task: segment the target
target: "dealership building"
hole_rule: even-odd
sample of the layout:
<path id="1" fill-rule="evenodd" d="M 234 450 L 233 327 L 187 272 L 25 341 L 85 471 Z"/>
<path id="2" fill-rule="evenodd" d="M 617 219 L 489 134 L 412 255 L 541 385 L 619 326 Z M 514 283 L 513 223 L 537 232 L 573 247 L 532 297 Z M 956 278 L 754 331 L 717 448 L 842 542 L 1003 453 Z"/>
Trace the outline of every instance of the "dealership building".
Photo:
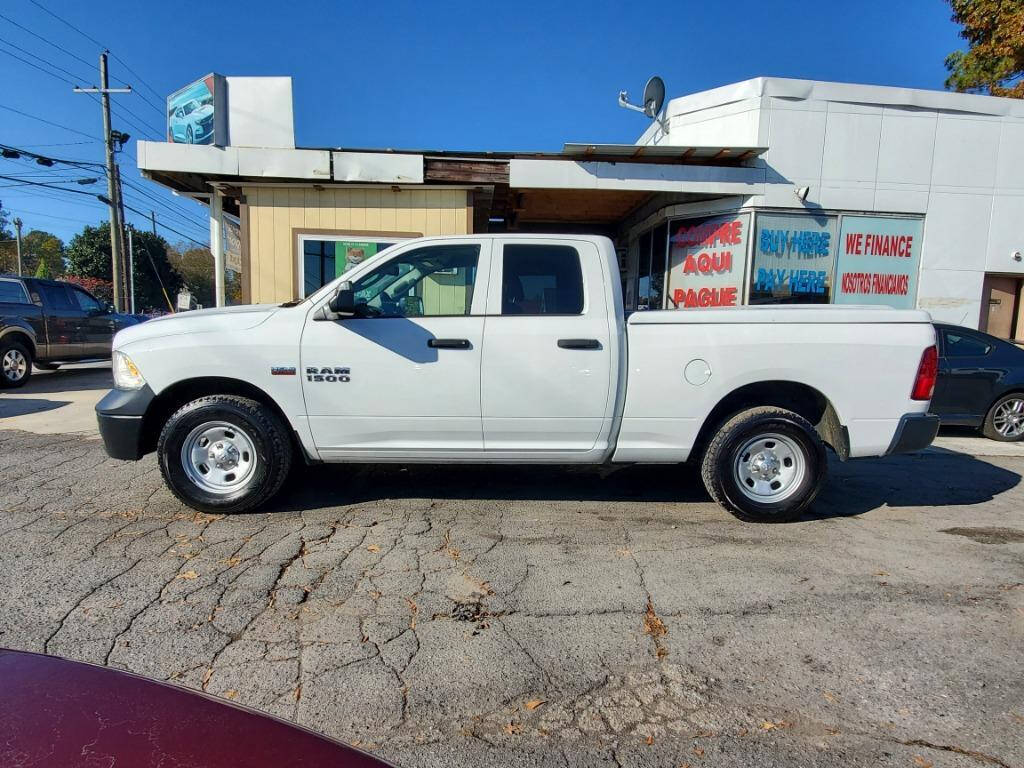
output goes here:
<path id="1" fill-rule="evenodd" d="M 138 142 L 139 168 L 150 180 L 209 204 L 211 245 L 217 267 L 218 303 L 280 302 L 304 296 L 388 245 L 417 236 L 496 232 L 605 234 L 616 242 L 627 310 L 680 309 L 771 303 L 878 304 L 926 309 L 937 319 L 984 329 L 1000 337 L 1024 339 L 1024 101 L 968 94 L 776 78 L 758 78 L 669 100 L 634 144 L 566 143 L 560 152 L 483 152 L 295 147 L 290 78 L 211 77 L 203 78 L 210 94 L 188 104 L 168 104 L 174 121 L 166 142 Z M 203 115 L 202 128 L 193 133 L 189 112 Z M 200 134 L 210 143 L 187 143 Z"/>

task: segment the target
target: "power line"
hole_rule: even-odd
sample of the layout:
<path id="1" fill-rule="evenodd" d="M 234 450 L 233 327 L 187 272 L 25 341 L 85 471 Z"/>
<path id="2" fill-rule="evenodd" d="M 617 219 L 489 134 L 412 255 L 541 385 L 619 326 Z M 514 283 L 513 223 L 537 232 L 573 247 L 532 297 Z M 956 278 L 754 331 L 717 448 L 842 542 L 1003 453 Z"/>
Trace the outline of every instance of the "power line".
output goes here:
<path id="1" fill-rule="evenodd" d="M 162 223 L 158 219 L 157 226 L 172 232 L 202 247 L 209 247 L 209 244 L 200 241 L 185 234 L 174 228 Z M 141 216 L 148 216 L 145 212 L 140 211 L 129 206 L 125 205 L 125 208 Z"/>
<path id="2" fill-rule="evenodd" d="M 36 38 L 67 55 L 92 68 L 93 64 L 63 47 L 53 42 L 47 38 L 36 33 L 5 15 L 0 12 L 0 18 L 21 29 Z"/>
<path id="3" fill-rule="evenodd" d="M 42 182 L 28 181 L 23 182 L 27 185 L 42 187 L 53 189 L 79 194 L 87 195 L 91 197 L 96 197 L 95 193 L 82 190 L 78 190 L 59 186 Z M 16 177 L 0 175 L 0 179 L 16 181 L 20 181 Z"/>
<path id="4" fill-rule="evenodd" d="M 17 214 L 27 216 L 35 216 L 52 219 L 87 224 L 92 224 L 95 220 L 60 216 L 47 213 L 31 210 L 18 206 L 17 208 L 11 209 L 5 209 Z"/>
<path id="5" fill-rule="evenodd" d="M 85 83 L 89 82 L 86 78 L 82 78 L 78 75 L 55 64 L 15 44 L 4 38 L 0 37 L 1 42 L 33 58 L 43 62 L 50 67 L 66 74 L 73 78 L 75 78 L 80 82 Z"/>
<path id="6" fill-rule="evenodd" d="M 102 139 L 76 129 L 53 122 L 5 105 L 0 104 L 0 108 L 43 123 L 98 141 L 102 141 Z"/>
<path id="7" fill-rule="evenodd" d="M 89 35 L 73 24 L 44 6 L 36 0 L 29 0 L 35 5 L 46 13 L 54 18 L 103 50 L 109 50 L 108 47 Z M 112 52 L 111 57 L 117 61 L 132 75 L 143 85 L 151 91 L 158 100 L 163 97 L 122 59 Z"/>
<path id="8" fill-rule="evenodd" d="M 75 85 L 77 84 L 60 75 L 54 73 L 5 49 L 0 48 L 0 52 L 9 56 L 33 68 L 67 84 Z"/>

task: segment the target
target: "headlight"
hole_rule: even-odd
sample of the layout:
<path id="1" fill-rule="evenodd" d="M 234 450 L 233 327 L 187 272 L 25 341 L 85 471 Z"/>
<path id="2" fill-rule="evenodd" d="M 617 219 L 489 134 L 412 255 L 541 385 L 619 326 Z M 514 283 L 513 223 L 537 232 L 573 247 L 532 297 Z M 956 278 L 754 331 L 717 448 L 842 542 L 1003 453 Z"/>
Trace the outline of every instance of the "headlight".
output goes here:
<path id="1" fill-rule="evenodd" d="M 136 390 L 142 388 L 146 382 L 138 368 L 129 356 L 119 351 L 114 351 L 112 364 L 114 382 L 117 389 L 128 390 Z"/>

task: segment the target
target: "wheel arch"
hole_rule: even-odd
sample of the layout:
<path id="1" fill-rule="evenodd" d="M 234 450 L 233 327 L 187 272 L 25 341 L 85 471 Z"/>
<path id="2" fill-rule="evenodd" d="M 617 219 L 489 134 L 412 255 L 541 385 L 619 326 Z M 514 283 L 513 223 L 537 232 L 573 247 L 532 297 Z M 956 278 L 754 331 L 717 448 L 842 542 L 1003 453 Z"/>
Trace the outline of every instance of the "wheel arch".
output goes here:
<path id="1" fill-rule="evenodd" d="M 698 433 L 692 452 L 694 456 L 702 455 L 711 438 L 724 422 L 737 413 L 748 408 L 764 406 L 773 406 L 793 411 L 809 421 L 823 441 L 843 460 L 849 457 L 849 435 L 831 401 L 819 390 L 805 383 L 789 380 L 770 380 L 745 384 L 733 390 L 720 399 L 704 421 Z"/>
<path id="2" fill-rule="evenodd" d="M 287 428 L 295 449 L 309 461 L 308 454 L 295 432 L 290 420 L 275 400 L 261 388 L 244 380 L 227 377 L 210 376 L 186 379 L 176 382 L 162 390 L 157 394 L 144 415 L 140 441 L 143 452 L 148 453 L 155 450 L 161 429 L 171 415 L 184 404 L 201 397 L 218 394 L 246 397 L 266 405 L 280 418 Z"/>
<path id="3" fill-rule="evenodd" d="M 34 360 L 37 356 L 37 351 L 36 342 L 33 334 L 27 329 L 17 325 L 4 329 L 0 334 L 0 341 L 10 341 L 12 340 L 20 342 L 27 348 Z"/>

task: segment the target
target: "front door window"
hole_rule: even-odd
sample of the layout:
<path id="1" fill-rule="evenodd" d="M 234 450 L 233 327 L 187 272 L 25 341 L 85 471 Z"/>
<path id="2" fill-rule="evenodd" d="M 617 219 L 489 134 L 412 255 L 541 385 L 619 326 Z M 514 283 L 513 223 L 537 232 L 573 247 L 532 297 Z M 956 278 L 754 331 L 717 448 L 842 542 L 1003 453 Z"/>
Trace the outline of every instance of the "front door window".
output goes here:
<path id="1" fill-rule="evenodd" d="M 464 316 L 470 313 L 480 251 L 479 244 L 452 244 L 441 246 L 431 246 L 415 249 L 388 261 L 353 284 L 357 317 L 369 318 L 380 317 L 400 318 L 421 317 Z"/>
<path id="2" fill-rule="evenodd" d="M 385 238 L 360 239 L 342 236 L 315 237 L 309 236 L 299 236 L 302 295 L 307 296 L 359 264 L 401 240 Z"/>

